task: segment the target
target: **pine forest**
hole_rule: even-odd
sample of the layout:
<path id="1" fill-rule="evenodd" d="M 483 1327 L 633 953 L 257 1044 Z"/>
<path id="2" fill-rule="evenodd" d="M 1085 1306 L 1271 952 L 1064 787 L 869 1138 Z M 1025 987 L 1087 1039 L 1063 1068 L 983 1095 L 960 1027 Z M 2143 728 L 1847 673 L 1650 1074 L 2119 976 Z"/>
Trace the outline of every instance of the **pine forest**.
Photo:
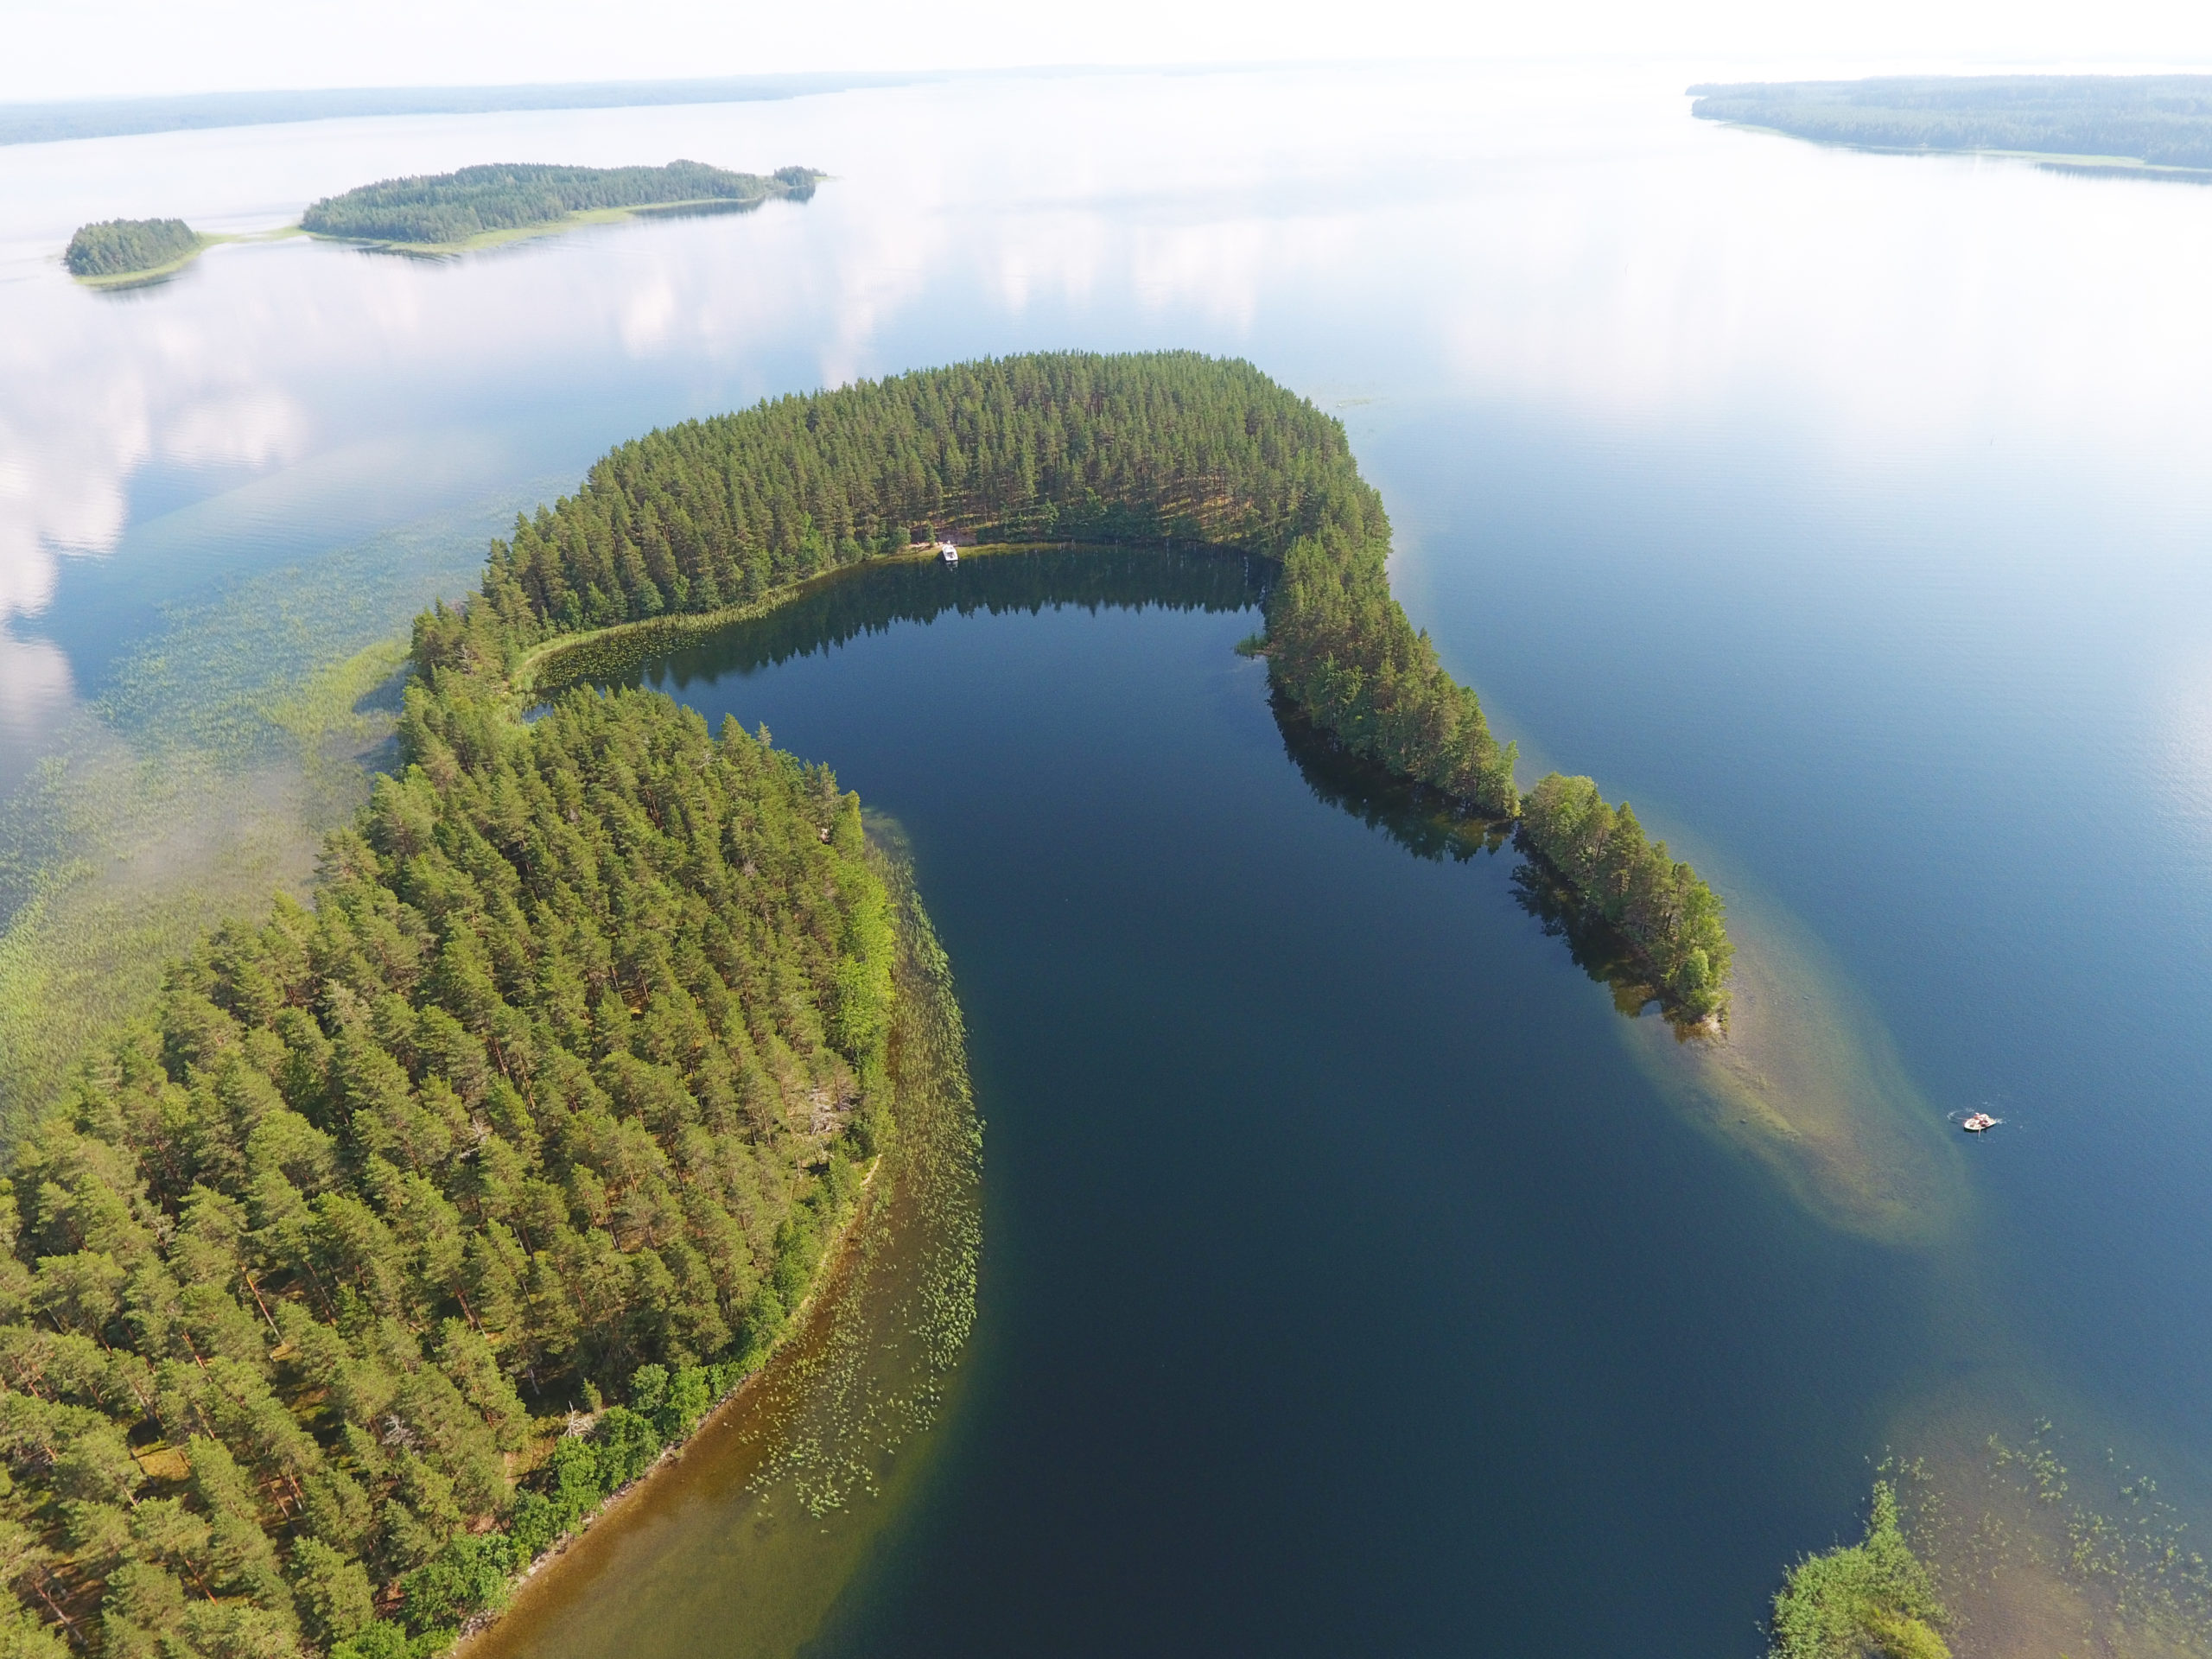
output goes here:
<path id="1" fill-rule="evenodd" d="M 81 277 L 119 276 L 156 270 L 197 252 L 201 240 L 185 221 L 175 219 L 108 220 L 82 226 L 73 236 L 63 257 L 71 274 Z"/>

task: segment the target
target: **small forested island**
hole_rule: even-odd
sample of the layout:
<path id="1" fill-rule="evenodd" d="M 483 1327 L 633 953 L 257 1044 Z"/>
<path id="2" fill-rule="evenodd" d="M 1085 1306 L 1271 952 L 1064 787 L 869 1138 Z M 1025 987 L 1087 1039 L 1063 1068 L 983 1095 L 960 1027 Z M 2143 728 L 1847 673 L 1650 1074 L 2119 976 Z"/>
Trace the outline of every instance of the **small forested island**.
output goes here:
<path id="1" fill-rule="evenodd" d="M 156 1006 L 116 1033 L 12 1129 L 0 1205 L 0 1636 L 15 1658 L 427 1659 L 504 1604 L 514 1577 L 696 1425 L 778 1344 L 899 1137 L 900 963 L 915 950 L 851 796 L 830 774 L 648 691 L 553 690 L 667 634 L 789 603 L 850 566 L 941 533 L 1080 544 L 1169 539 L 1240 550 L 1273 567 L 1264 646 L 1277 690 L 1336 743 L 1489 820 L 1518 820 L 1524 848 L 1639 952 L 1670 1011 L 1700 1020 L 1723 1008 L 1729 955 L 1717 899 L 1586 779 L 1548 777 L 1524 800 L 1471 691 L 1453 683 L 1388 591 L 1389 524 L 1338 423 L 1245 364 L 1184 353 L 1111 357 L 1061 353 L 975 363 L 774 402 L 620 446 L 569 495 L 493 543 L 474 600 L 418 617 L 399 733 L 404 766 L 327 845 L 311 907 L 280 899 L 264 923 L 222 928 L 169 971 Z"/>
<path id="2" fill-rule="evenodd" d="M 1949 1649 L 1938 1630 L 1948 1619 L 1929 1574 L 1904 1535 L 1894 1488 L 1886 1481 L 1876 1481 L 1863 1541 L 1805 1558 L 1791 1568 L 1772 1605 L 1769 1659 L 1855 1659 L 1861 1655 L 1880 1655 L 1888 1659 L 1949 1659 Z"/>
<path id="3" fill-rule="evenodd" d="M 1695 118 L 1759 127 L 1807 139 L 1877 149 L 1910 151 L 1986 151 L 2028 156 L 2072 168 L 2117 168 L 2153 175 L 2212 176 L 2212 75 L 2039 75 L 1887 77 L 1857 80 L 1697 85 L 1689 88 Z"/>
<path id="4" fill-rule="evenodd" d="M 302 217 L 302 227 L 313 235 L 408 247 L 442 248 L 547 227 L 584 215 L 612 216 L 683 207 L 744 207 L 777 197 L 805 198 L 825 175 L 807 168 L 785 167 L 768 175 L 740 173 L 681 159 L 663 167 L 593 168 L 526 164 L 480 164 L 451 173 L 383 181 L 315 202 Z"/>
<path id="5" fill-rule="evenodd" d="M 113 219 L 86 224 L 75 232 L 65 251 L 64 263 L 73 276 L 97 283 L 155 276 L 181 267 L 200 253 L 210 242 L 180 219 Z"/>

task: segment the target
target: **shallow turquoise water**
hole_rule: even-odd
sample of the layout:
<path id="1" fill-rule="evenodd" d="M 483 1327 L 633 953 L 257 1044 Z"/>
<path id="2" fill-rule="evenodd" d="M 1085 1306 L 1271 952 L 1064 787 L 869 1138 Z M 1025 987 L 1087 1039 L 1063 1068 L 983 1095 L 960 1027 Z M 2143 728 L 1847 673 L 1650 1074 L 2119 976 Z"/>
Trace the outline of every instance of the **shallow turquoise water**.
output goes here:
<path id="1" fill-rule="evenodd" d="M 1231 611 L 957 612 L 753 671 L 694 663 L 680 693 L 770 726 L 907 824 L 965 995 L 989 1139 L 987 1279 L 971 1379 L 931 1480 L 824 1633 L 825 1650 L 1148 1647 L 1743 1650 L 1780 1563 L 1849 1528 L 1868 1466 L 1915 1412 L 2002 1375 L 2187 1493 L 2202 1489 L 2212 1401 L 2204 987 L 2212 982 L 2212 608 L 2207 608 L 2212 194 L 1996 164 L 1835 153 L 1690 123 L 1678 90 L 1709 65 L 1532 73 L 1388 70 L 1017 79 L 706 109 L 347 123 L 0 149 L 0 785 L 16 779 L 179 601 L 406 525 L 524 500 L 639 429 L 790 390 L 994 351 L 1187 346 L 1243 354 L 1343 416 L 1398 526 L 1400 593 L 1536 765 L 1591 772 L 1732 889 L 1794 913 L 1891 1034 L 1931 1113 L 1993 1109 L 2006 1128 L 1974 1147 L 1958 1265 L 1835 1234 L 1749 1161 L 1681 1122 L 1617 1039 L 1607 1000 L 1511 901 L 1507 859 L 1430 863 L 1315 797 L 1283 751 Z M 812 165 L 838 175 L 804 207 L 598 229 L 456 262 L 397 261 L 300 241 L 219 247 L 176 282 L 124 296 L 74 289 L 53 258 L 80 219 L 173 211 L 217 231 L 271 227 L 328 190 L 491 157 Z"/>

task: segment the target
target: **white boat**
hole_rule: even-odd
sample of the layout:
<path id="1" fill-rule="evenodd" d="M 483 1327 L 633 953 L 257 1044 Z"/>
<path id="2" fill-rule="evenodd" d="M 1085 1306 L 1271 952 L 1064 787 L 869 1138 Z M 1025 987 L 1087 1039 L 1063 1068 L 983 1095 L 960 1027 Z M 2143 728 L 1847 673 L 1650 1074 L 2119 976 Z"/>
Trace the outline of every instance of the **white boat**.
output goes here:
<path id="1" fill-rule="evenodd" d="M 1967 1116 L 1961 1123 L 1962 1129 L 1970 1133 L 1981 1133 L 1997 1125 L 1999 1121 L 1986 1113 L 1977 1112 Z"/>
<path id="2" fill-rule="evenodd" d="M 938 543 L 938 550 L 942 560 L 946 565 L 956 565 L 958 562 L 958 551 L 956 545 L 949 540 Z"/>

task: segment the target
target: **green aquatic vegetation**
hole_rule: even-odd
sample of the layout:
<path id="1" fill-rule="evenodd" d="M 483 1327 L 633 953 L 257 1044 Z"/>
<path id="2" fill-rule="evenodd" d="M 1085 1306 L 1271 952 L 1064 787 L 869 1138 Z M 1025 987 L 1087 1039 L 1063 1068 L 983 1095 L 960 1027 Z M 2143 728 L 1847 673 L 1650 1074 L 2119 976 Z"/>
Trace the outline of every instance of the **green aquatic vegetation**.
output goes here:
<path id="1" fill-rule="evenodd" d="M 785 1430 L 749 1484 L 766 1502 L 785 1491 L 814 1520 L 847 1507 L 856 1492 L 877 1497 L 893 1452 L 935 1419 L 950 1374 L 972 1329 L 982 1232 L 979 1201 L 981 1133 L 966 1066 L 964 1028 L 946 958 L 912 885 L 911 868 L 899 859 L 886 867 L 887 884 L 900 917 L 895 1102 L 899 1116 L 891 1192 L 882 1222 L 857 1236 L 848 1279 L 817 1336 L 779 1383 L 793 1408 Z"/>
<path id="2" fill-rule="evenodd" d="M 949 966 L 915 890 L 897 824 L 872 815 L 866 827 L 898 916 L 900 944 L 889 1056 L 897 1131 L 873 1168 L 859 1216 L 793 1334 L 714 1424 L 620 1506 L 597 1520 L 575 1557 L 531 1579 L 498 1623 L 473 1641 L 477 1659 L 638 1647 L 673 1654 L 710 1637 L 715 1650 L 737 1656 L 792 1653 L 806 1643 L 884 1526 L 925 1477 L 936 1442 L 923 1436 L 944 1411 L 974 1318 L 981 1230 L 981 1130 L 966 1066 L 964 1032 Z"/>
<path id="3" fill-rule="evenodd" d="M 1900 1525 L 1895 1491 L 1887 1481 L 1876 1481 L 1865 1536 L 1859 1542 L 1807 1557 L 1791 1568 L 1772 1605 L 1770 1659 L 1861 1659 L 1861 1656 L 1880 1656 L 1882 1659 L 1948 1659 L 1949 1649 L 1937 1631 L 1946 1618 L 1927 1570 L 1907 1541 Z"/>
<path id="4" fill-rule="evenodd" d="M 2156 1482 L 2107 1453 L 2104 1469 L 2091 1471 L 2095 1496 L 2075 1490 L 2074 1473 L 2061 1459 L 2053 1423 L 2042 1419 L 2015 1445 L 1993 1433 L 1986 1440 L 1990 1468 L 2049 1519 L 2042 1529 L 2024 1529 L 2021 1546 L 2077 1587 L 2094 1593 L 2118 1628 L 2145 1631 L 2193 1652 L 2212 1651 L 2212 1567 L 2195 1547 L 2181 1512 L 2159 1493 Z"/>
<path id="5" fill-rule="evenodd" d="M 485 234 L 556 223 L 574 213 L 692 203 L 749 204 L 779 196 L 804 196 L 824 175 L 806 168 L 785 167 L 768 175 L 734 172 L 685 160 L 663 166 L 605 168 L 532 164 L 481 164 L 448 174 L 387 180 L 316 201 L 305 212 L 302 227 L 314 235 L 418 245 L 460 244 Z"/>
<path id="6" fill-rule="evenodd" d="M 104 724 L 152 754 L 197 752 L 239 766 L 293 753 L 303 740 L 320 743 L 334 732 L 351 734 L 358 703 L 404 667 L 408 621 L 436 595 L 467 584 L 480 566 L 481 539 L 496 523 L 495 512 L 477 509 L 223 584 L 211 592 L 163 606 L 156 628 L 118 664 L 92 700 Z"/>
<path id="7" fill-rule="evenodd" d="M 1942 1400 L 1910 1430 L 1923 1453 L 1910 1461 L 1886 1460 L 1882 1470 L 1910 1494 L 1911 1536 L 1951 1617 L 1946 1628 L 1962 1653 L 2045 1653 L 2120 1659 L 2168 1659 L 2212 1654 L 2212 1573 L 2185 1512 L 2113 1451 L 2095 1457 L 2068 1451 L 2050 1420 L 2028 1418 L 2023 1429 L 1990 1433 L 1989 1402 L 1976 1389 L 1974 1400 Z M 1999 1408 L 2001 1418 L 2018 1423 L 2031 1408 L 2016 1398 Z"/>
<path id="8" fill-rule="evenodd" d="M 9 921 L 0 938 L 0 1100 L 5 1103 L 4 1130 L 10 1138 L 29 1114 L 63 1088 L 73 1067 L 115 1020 L 143 1007 L 158 988 L 163 963 L 187 950 L 207 928 L 232 915 L 260 913 L 273 892 L 301 890 L 313 874 L 315 843 L 329 807 L 296 766 L 275 764 L 240 771 L 195 753 L 151 760 L 92 719 L 74 721 L 67 756 L 49 760 L 7 806 L 0 882 Z"/>
<path id="9" fill-rule="evenodd" d="M 200 250 L 204 240 L 180 219 L 102 220 L 80 226 L 73 235 L 63 257 L 69 272 L 81 278 L 106 278 L 148 274 L 183 261 Z"/>
<path id="10" fill-rule="evenodd" d="M 322 1647 L 370 1656 L 439 1647 L 453 1623 L 497 1606 L 511 1571 L 639 1471 L 757 1363 L 856 1200 L 859 1164 L 889 1130 L 879 1103 L 894 928 L 850 807 L 827 779 L 731 732 L 718 743 L 661 698 L 593 699 L 533 728 L 475 722 L 465 685 L 444 702 L 418 684 L 406 717 L 408 752 L 429 768 L 385 781 L 358 826 L 327 844 L 316 911 L 282 902 L 268 927 L 222 927 L 171 972 L 158 1003 L 20 1132 L 12 1165 L 24 1222 L 0 1301 L 0 1452 L 16 1479 L 0 1510 L 37 1570 L 9 1581 L 61 1630 L 134 1654 L 163 1630 L 173 1653 Z M 99 710 L 117 787 L 54 786 L 50 801 L 114 830 L 103 810 L 141 784 L 188 773 L 236 795 L 242 766 L 302 775 L 315 746 L 378 723 L 360 696 L 394 667 L 391 645 L 330 659 L 346 632 L 378 626 L 397 593 L 451 572 L 441 543 L 363 550 L 363 582 L 303 607 L 294 572 L 253 579 L 215 603 L 186 608 L 118 674 Z M 563 909 L 543 969 L 505 1002 L 495 977 L 532 933 L 512 886 L 477 918 L 489 813 L 510 832 L 528 758 L 556 755 L 529 848 L 575 844 L 578 794 L 593 807 L 602 866 L 563 865 L 583 886 L 586 914 Z M 17 868 L 32 876 L 7 940 L 11 1036 L 64 1000 L 40 944 L 49 904 L 113 883 L 73 881 L 26 836 Z M 645 853 L 656 813 L 682 805 L 681 834 L 715 843 L 714 802 L 750 807 L 726 842 L 762 900 L 748 931 L 733 897 L 655 916 L 653 898 L 703 880 L 707 848 L 690 840 L 676 871 Z M 597 1405 L 601 1380 L 632 1395 L 541 1459 L 523 1400 Z M 732 999 L 694 978 L 702 948 L 711 963 L 753 962 L 752 1027 L 723 1033 Z M 131 1443 L 93 1510 L 53 1458 Z M 156 962 L 189 910 L 149 896 L 147 923 L 122 948 Z M 159 1548 L 103 1519 L 124 1503 L 179 1518 Z M 757 790 L 715 789 L 701 746 L 760 764 Z M 453 743 L 491 737 L 499 758 L 463 785 Z M 59 1319 L 40 1288 L 83 1268 L 88 1294 Z M 470 920 L 491 940 L 492 989 L 468 969 Z M 270 813 L 283 849 L 298 845 L 299 812 Z M 101 1377 L 69 1370 L 89 1345 L 108 1357 Z M 195 830 L 225 843 L 241 825 L 198 817 Z M 67 811 L 48 818 L 48 854 L 70 840 Z M 608 946 L 608 904 L 639 927 Z M 778 817 L 794 791 L 820 823 Z M 101 1182 L 106 1220 L 91 1223 L 87 1180 Z M 792 906 L 766 902 L 783 878 L 799 881 Z M 539 1468 L 512 1491 L 507 1459 Z M 551 1203 L 586 1230 L 552 1231 Z M 726 1203 L 705 1196 L 701 1158 Z M 173 790 L 146 810 L 192 804 Z"/>
<path id="11" fill-rule="evenodd" d="M 226 918 L 261 915 L 275 891 L 305 892 L 322 835 L 347 818 L 366 794 L 364 765 L 389 743 L 397 708 L 391 676 L 404 662 L 406 620 L 436 593 L 462 587 L 480 566 L 482 540 L 512 509 L 507 502 L 429 520 L 295 565 L 256 574 L 166 609 L 153 632 L 126 652 L 109 680 L 57 735 L 48 757 L 0 810 L 0 1122 L 9 1128 L 61 1087 L 70 1067 L 113 1021 L 144 1007 L 158 988 L 162 966 Z"/>

